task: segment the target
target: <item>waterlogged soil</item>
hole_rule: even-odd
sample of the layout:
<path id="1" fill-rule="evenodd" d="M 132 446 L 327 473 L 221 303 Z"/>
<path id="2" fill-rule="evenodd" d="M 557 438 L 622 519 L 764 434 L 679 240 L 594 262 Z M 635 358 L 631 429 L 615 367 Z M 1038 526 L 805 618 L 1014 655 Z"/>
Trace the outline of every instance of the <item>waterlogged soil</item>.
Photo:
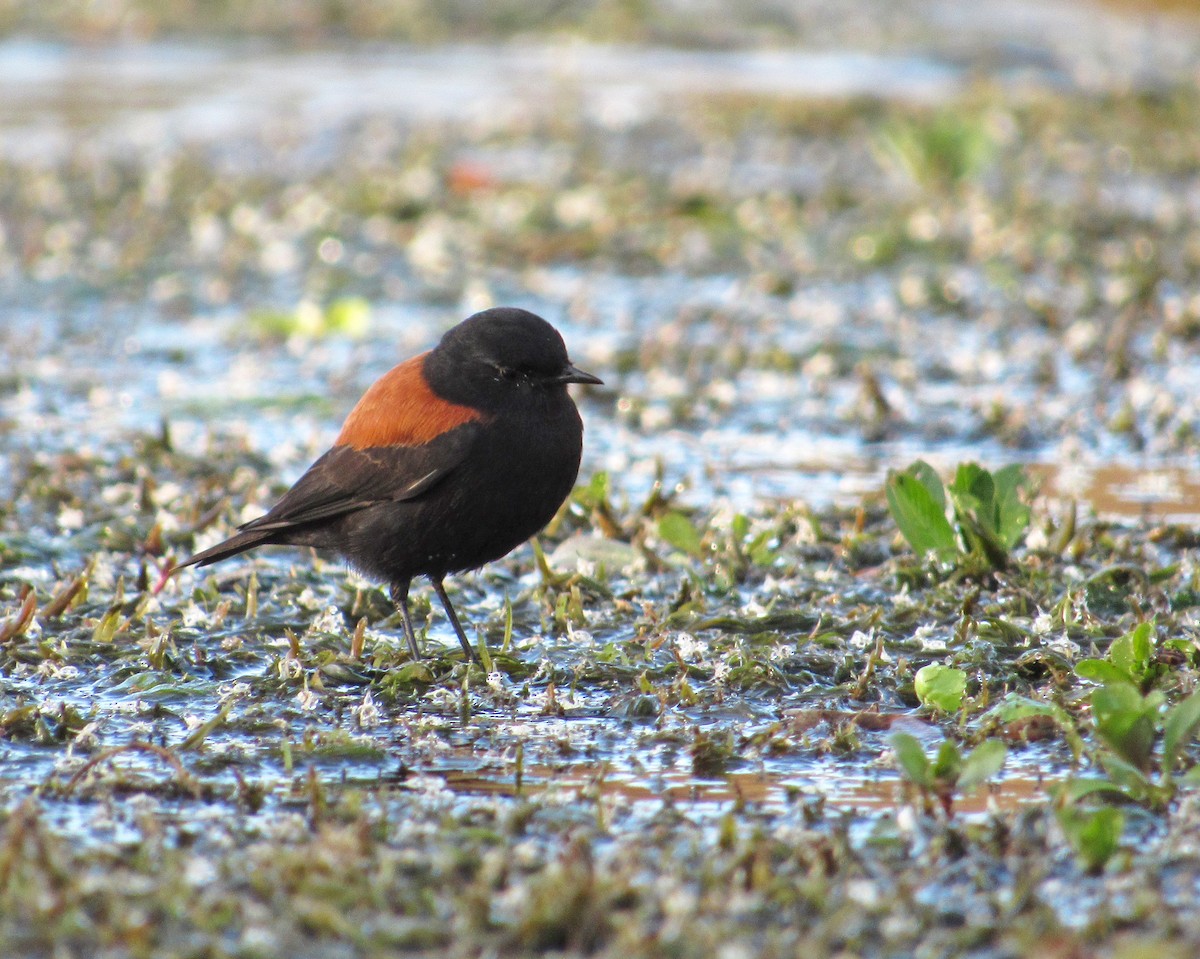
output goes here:
<path id="1" fill-rule="evenodd" d="M 1152 623 L 1140 691 L 1163 694 L 1148 735 L 1197 687 L 1200 404 L 1200 106 L 1194 69 L 1200 24 L 1167 10 L 1150 22 L 1113 7 L 982 4 L 974 15 L 934 4 L 907 19 L 844 14 L 869 30 L 800 31 L 820 9 L 769 22 L 770 50 L 729 26 L 721 44 L 647 13 L 640 30 L 571 21 L 566 35 L 474 36 L 474 46 L 335 46 L 297 52 L 177 36 L 169 45 L 77 47 L 27 36 L 0 43 L 0 77 L 24 91 L 0 105 L 0 937 L 7 955 L 351 956 L 1195 955 L 1200 810 L 1186 778 L 1200 751 L 1188 740 L 1168 769 L 1149 761 L 1140 793 L 1092 714 L 1093 685 L 1074 671 L 1142 623 Z M 414 597 L 426 661 L 412 662 L 385 594 L 325 557 L 278 549 L 157 584 L 166 565 L 261 512 L 324 448 L 367 383 L 471 311 L 500 302 L 531 307 L 562 329 L 575 362 L 606 381 L 577 395 L 587 429 L 580 487 L 537 543 L 451 584 L 452 599 L 487 658 L 471 665 L 425 590 Z M 887 513 L 885 475 L 921 456 L 948 477 L 960 461 L 1028 467 L 1033 520 L 1006 568 L 915 556 Z M 894 734 L 912 735 L 928 754 L 1003 742 L 1004 768 L 971 788 L 916 783 L 896 763 Z M 914 677 L 928 663 L 965 672 L 961 707 L 923 705 Z M 1115 807 L 1121 819 L 1112 853 L 1097 860 L 1071 823 Z M 1112 807 L 1074 798 L 1101 780 L 1125 797 Z M 440 37 L 435 16 L 425 33 L 379 27 L 376 42 Z M 103 23 L 51 25 L 106 38 Z"/>

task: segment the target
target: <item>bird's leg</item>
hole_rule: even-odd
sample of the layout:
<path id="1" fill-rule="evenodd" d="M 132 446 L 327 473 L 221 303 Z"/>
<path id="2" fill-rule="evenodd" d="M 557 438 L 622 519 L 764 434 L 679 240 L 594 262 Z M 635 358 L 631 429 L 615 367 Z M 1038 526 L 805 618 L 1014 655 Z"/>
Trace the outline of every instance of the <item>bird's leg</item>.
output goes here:
<path id="1" fill-rule="evenodd" d="M 408 596 L 411 582 L 410 578 L 392 583 L 390 589 L 391 600 L 397 611 L 401 614 L 404 634 L 413 660 L 419 662 L 422 658 L 417 643 L 408 603 Z"/>
<path id="2" fill-rule="evenodd" d="M 470 645 L 459 620 L 447 594 L 441 578 L 431 578 L 432 585 L 444 608 L 468 659 L 478 662 L 479 658 Z"/>

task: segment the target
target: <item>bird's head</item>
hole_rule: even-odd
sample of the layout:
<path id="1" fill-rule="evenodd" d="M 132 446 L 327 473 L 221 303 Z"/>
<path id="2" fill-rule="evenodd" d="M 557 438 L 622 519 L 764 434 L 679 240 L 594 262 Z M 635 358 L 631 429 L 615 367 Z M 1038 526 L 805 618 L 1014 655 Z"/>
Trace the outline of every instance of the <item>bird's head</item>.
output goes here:
<path id="1" fill-rule="evenodd" d="M 562 396 L 570 383 L 601 384 L 600 378 L 576 368 L 571 362 L 561 336 L 548 322 L 533 313 L 519 308 L 501 307 L 476 313 L 448 331 L 426 360 L 425 373 L 433 390 L 449 401 L 488 410 L 518 402 L 537 402 L 548 395 Z"/>

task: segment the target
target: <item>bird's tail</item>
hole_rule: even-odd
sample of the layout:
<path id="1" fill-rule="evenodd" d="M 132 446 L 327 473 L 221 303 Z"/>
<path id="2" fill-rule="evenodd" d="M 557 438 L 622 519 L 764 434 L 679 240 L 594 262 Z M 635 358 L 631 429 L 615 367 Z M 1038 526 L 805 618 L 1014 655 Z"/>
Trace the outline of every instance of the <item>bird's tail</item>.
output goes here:
<path id="1" fill-rule="evenodd" d="M 273 542 L 276 530 L 247 529 L 215 545 L 193 555 L 177 563 L 171 568 L 170 573 L 189 566 L 203 567 L 262 545 Z"/>

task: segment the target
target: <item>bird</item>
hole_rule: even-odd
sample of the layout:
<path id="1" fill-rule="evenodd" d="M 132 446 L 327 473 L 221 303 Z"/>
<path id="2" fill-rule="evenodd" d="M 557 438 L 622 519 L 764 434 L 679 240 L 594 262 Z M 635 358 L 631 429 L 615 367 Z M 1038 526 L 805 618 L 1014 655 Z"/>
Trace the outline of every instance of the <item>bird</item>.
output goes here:
<path id="1" fill-rule="evenodd" d="M 498 307 L 476 313 L 449 329 L 434 348 L 400 363 L 375 381 L 351 410 L 331 448 L 318 458 L 266 514 L 242 525 L 234 535 L 173 565 L 164 580 L 185 567 L 203 567 L 264 545 L 306 546 L 336 554 L 369 579 L 388 585 L 413 660 L 421 660 L 409 606 L 409 593 L 414 577 L 427 576 L 469 660 L 477 659 L 444 587 L 444 577 L 496 561 L 538 532 L 551 520 L 575 484 L 581 460 L 583 427 L 580 414 L 568 391 L 568 384 L 602 384 L 602 380 L 573 366 L 560 333 L 548 321 L 522 308 Z"/>

